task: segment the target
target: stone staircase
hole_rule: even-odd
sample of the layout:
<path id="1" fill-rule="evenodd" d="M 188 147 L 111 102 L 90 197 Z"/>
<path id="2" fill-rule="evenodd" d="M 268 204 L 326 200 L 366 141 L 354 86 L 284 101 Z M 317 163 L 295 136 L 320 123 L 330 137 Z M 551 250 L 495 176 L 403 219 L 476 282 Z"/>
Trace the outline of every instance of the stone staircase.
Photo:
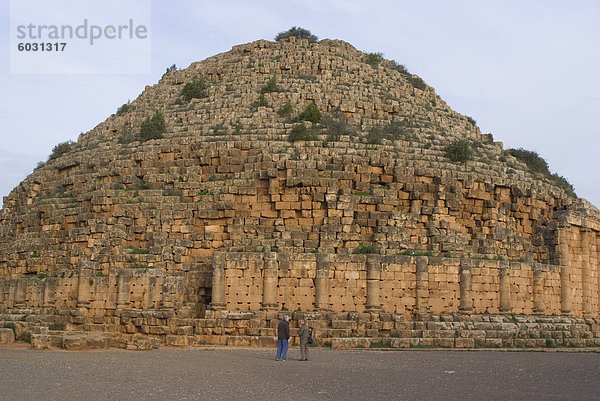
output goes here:
<path id="1" fill-rule="evenodd" d="M 204 317 L 199 318 L 190 314 L 177 316 L 170 311 L 122 310 L 118 321 L 109 322 L 110 318 L 81 316 L 76 310 L 58 310 L 56 315 L 42 315 L 36 310 L 15 310 L 8 314 L 0 314 L 1 339 L 4 344 L 16 340 L 30 342 L 35 349 L 58 348 L 69 349 L 104 348 L 153 349 L 160 345 L 184 347 L 214 345 L 225 345 L 235 347 L 274 347 L 276 343 L 276 326 L 286 313 L 291 317 L 291 344 L 297 344 L 296 330 L 298 319 L 306 319 L 313 331 L 314 345 L 336 349 L 373 348 L 543 348 L 571 347 L 582 348 L 600 347 L 600 319 L 588 319 L 559 316 L 468 314 L 454 314 L 438 315 L 424 314 L 416 315 L 414 320 L 407 320 L 404 315 L 385 313 L 358 313 L 261 311 L 257 312 L 237 311 L 206 311 Z"/>

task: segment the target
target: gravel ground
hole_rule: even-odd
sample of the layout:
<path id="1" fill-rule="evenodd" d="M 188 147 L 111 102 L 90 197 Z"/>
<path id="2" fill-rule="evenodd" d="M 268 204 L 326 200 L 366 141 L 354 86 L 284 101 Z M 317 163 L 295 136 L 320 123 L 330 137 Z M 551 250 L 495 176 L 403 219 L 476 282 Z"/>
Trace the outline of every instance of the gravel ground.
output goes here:
<path id="1" fill-rule="evenodd" d="M 600 400 L 600 353 L 518 352 L 400 351 L 396 352 L 352 351 L 334 351 L 327 349 L 311 349 L 311 361 L 298 362 L 299 350 L 291 349 L 286 362 L 274 360 L 274 350 L 254 349 L 164 349 L 140 352 L 117 350 L 89 352 L 39 351 L 17 349 L 0 349 L 0 400 L 238 400 L 284 400 L 288 399 L 339 400 Z"/>

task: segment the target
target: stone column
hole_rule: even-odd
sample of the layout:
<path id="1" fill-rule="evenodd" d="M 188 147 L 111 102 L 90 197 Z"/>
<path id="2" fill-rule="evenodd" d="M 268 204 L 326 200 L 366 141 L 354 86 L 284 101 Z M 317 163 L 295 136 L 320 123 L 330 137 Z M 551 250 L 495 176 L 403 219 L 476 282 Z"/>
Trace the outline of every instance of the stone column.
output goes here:
<path id="1" fill-rule="evenodd" d="M 596 286 L 592 291 L 596 293 L 597 297 L 597 302 L 596 317 L 600 317 L 600 248 L 600 237 L 598 237 L 598 233 L 594 230 L 591 235 L 591 246 L 592 262 L 591 268 L 595 276 L 597 281 Z"/>
<path id="2" fill-rule="evenodd" d="M 117 309 L 123 309 L 128 308 L 130 304 L 130 284 L 131 278 L 130 274 L 125 274 L 125 269 L 121 269 L 118 274 L 117 289 Z"/>
<path id="3" fill-rule="evenodd" d="M 277 309 L 278 306 L 277 299 L 278 271 L 277 253 L 273 252 L 265 253 L 263 272 L 263 293 L 262 310 L 270 310 Z"/>
<path id="4" fill-rule="evenodd" d="M 216 310 L 222 310 L 226 308 L 226 276 L 225 278 L 226 265 L 225 254 L 221 252 L 214 252 L 212 264 L 213 270 L 211 305 L 211 309 Z"/>
<path id="5" fill-rule="evenodd" d="M 424 256 L 417 256 L 416 259 L 416 312 L 421 313 L 429 313 L 429 287 L 428 264 L 428 257 Z"/>
<path id="6" fill-rule="evenodd" d="M 25 279 L 18 279 L 16 280 L 16 284 L 14 287 L 14 307 L 16 308 L 20 308 L 25 306 L 25 302 L 26 284 Z"/>
<path id="7" fill-rule="evenodd" d="M 43 295 L 42 304 L 43 308 L 48 308 L 52 307 L 55 303 L 56 299 L 55 298 L 55 293 L 56 283 L 58 280 L 58 278 L 47 278 L 43 285 Z"/>
<path id="8" fill-rule="evenodd" d="M 14 308 L 16 303 L 16 292 L 17 280 L 9 280 L 11 281 L 7 281 L 7 293 L 8 291 L 7 300 L 7 308 Z"/>
<path id="9" fill-rule="evenodd" d="M 317 254 L 317 266 L 315 282 L 315 309 L 320 310 L 329 310 L 329 273 L 330 267 L 329 254 Z"/>
<path id="10" fill-rule="evenodd" d="M 571 311 L 571 303 L 572 299 L 571 288 L 571 271 L 568 241 L 568 233 L 569 225 L 565 224 L 558 227 L 558 240 L 557 251 L 560 268 L 561 288 L 561 313 L 564 315 L 570 315 Z"/>
<path id="11" fill-rule="evenodd" d="M 80 263 L 78 273 L 79 274 L 78 279 L 77 303 L 77 307 L 81 308 L 84 307 L 89 307 L 90 301 L 90 280 L 92 280 L 92 270 L 88 264 L 84 263 Z"/>
<path id="12" fill-rule="evenodd" d="M 367 282 L 366 311 L 377 311 L 381 309 L 380 296 L 380 290 L 381 268 L 380 257 L 376 255 L 367 255 L 366 268 L 367 266 Z"/>
<path id="13" fill-rule="evenodd" d="M 510 303 L 510 282 L 509 265 L 510 265 L 508 261 L 499 261 L 498 264 L 499 277 L 500 301 L 500 307 L 499 309 L 500 313 L 510 313 L 512 309 Z"/>
<path id="14" fill-rule="evenodd" d="M 543 299 L 544 287 L 544 271 L 540 268 L 542 267 L 535 264 L 533 266 L 533 314 L 543 314 L 545 311 L 545 304 Z"/>
<path id="15" fill-rule="evenodd" d="M 582 301 L 583 317 L 592 317 L 593 315 L 592 307 L 591 274 L 591 260 L 590 244 L 592 236 L 591 230 L 588 228 L 581 228 L 581 247 L 582 253 L 581 257 L 582 263 Z"/>
<path id="16" fill-rule="evenodd" d="M 460 304 L 459 311 L 462 313 L 473 313 L 472 281 L 472 264 L 470 259 L 461 259 L 460 262 Z"/>

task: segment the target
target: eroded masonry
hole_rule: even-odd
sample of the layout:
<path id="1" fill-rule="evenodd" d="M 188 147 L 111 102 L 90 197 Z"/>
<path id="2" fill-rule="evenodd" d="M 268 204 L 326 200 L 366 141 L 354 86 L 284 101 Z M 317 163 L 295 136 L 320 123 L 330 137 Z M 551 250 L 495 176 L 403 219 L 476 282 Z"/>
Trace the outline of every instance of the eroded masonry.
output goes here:
<path id="1" fill-rule="evenodd" d="M 346 42 L 327 40 L 316 43 L 291 38 L 280 42 L 256 41 L 164 75 L 158 84 L 148 88 L 122 112 L 112 116 L 33 172 L 4 201 L 0 230 L 0 329 L 37 347 L 113 347 L 150 348 L 162 343 L 170 345 L 218 344 L 272 346 L 278 319 L 285 313 L 309 319 L 318 345 L 411 347 L 600 346 L 600 211 L 586 201 L 570 196 L 553 182 L 530 172 L 524 163 L 503 150 L 502 144 L 481 133 L 470 119 L 452 111 L 433 89 L 392 61 L 370 59 Z M 142 142 L 136 134 L 144 120 L 158 111 L 165 118 L 166 130 L 162 138 Z M 465 163 L 450 162 L 444 150 L 456 140 L 468 141 L 473 157 Z M 190 100 L 181 96 L 184 86 L 202 79 L 205 92 Z M 302 122 L 309 104 L 314 104 L 323 117 Z M 291 142 L 289 134 L 304 128 L 306 137 Z"/>

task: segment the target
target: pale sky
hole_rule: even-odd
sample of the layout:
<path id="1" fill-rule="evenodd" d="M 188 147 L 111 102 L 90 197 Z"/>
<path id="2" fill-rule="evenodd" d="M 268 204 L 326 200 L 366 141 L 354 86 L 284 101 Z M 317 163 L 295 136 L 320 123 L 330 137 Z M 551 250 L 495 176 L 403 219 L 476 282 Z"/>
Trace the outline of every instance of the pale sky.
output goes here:
<path id="1" fill-rule="evenodd" d="M 151 74 L 61 75 L 22 75 L 9 73 L 9 2 L 4 0 L 0 6 L 0 53 L 4 54 L 0 71 L 0 196 L 5 196 L 29 174 L 40 160 L 46 160 L 54 145 L 65 140 L 76 140 L 80 132 L 86 132 L 115 112 L 118 106 L 137 97 L 147 85 L 156 83 L 169 65 L 175 64 L 180 68 L 230 49 L 235 45 L 262 39 L 272 40 L 277 33 L 295 26 L 305 27 L 321 38 L 343 39 L 365 52 L 382 52 L 385 58 L 394 59 L 425 80 L 457 112 L 474 117 L 483 133 L 493 133 L 496 141 L 503 141 L 505 148 L 520 147 L 536 151 L 547 160 L 552 171 L 561 174 L 573 184 L 578 195 L 600 207 L 600 143 L 598 119 L 600 112 L 600 0 L 503 0 L 357 1 L 351 0 L 229 1 L 153 0 L 151 6 Z"/>

